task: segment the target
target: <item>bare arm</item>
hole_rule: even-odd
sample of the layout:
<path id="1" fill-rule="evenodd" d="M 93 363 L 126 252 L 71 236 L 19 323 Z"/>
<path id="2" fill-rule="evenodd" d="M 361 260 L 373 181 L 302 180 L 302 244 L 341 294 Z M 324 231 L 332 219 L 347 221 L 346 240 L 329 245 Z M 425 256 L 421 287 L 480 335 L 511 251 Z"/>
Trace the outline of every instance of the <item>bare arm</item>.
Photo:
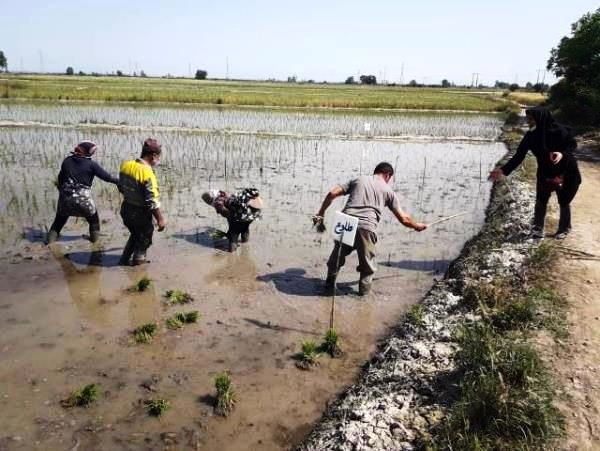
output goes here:
<path id="1" fill-rule="evenodd" d="M 411 228 L 419 232 L 424 230 L 427 228 L 427 224 L 421 223 L 416 222 L 409 214 L 403 211 L 400 207 L 395 207 L 392 211 L 394 215 L 399 221 L 401 223 L 406 227 Z"/>
<path id="2" fill-rule="evenodd" d="M 345 193 L 342 187 L 338 185 L 336 185 L 329 191 L 324 199 L 318 212 L 316 215 L 318 217 L 323 217 L 327 209 L 331 204 L 335 198 L 339 197 L 345 194 Z"/>
<path id="3" fill-rule="evenodd" d="M 153 210 L 152 208 L 152 213 L 157 222 L 159 232 L 164 230 L 166 226 L 166 221 L 162 213 L 160 208 L 154 208 Z"/>

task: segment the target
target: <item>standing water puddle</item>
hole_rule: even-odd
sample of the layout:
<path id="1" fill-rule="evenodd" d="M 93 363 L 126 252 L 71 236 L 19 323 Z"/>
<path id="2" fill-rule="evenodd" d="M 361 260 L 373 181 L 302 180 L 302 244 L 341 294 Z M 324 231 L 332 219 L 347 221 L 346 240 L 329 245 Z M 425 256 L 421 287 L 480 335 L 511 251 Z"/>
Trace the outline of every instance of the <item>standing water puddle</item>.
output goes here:
<path id="1" fill-rule="evenodd" d="M 482 224 L 490 190 L 485 176 L 506 149 L 501 143 L 450 142 L 432 139 L 422 142 L 306 138 L 172 131 L 51 128 L 35 127 L 3 128 L 0 137 L 1 196 L 0 237 L 5 252 L 0 261 L 0 410 L 0 449 L 23 450 L 35 449 L 130 450 L 150 449 L 285 450 L 303 438 L 335 395 L 354 380 L 378 341 L 398 320 L 407 307 L 419 300 Z M 391 182 L 404 208 L 418 220 L 428 222 L 457 213 L 466 214 L 421 233 L 408 231 L 386 211 L 379 229 L 378 266 L 373 295 L 366 300 L 357 296 L 356 255 L 349 258 L 339 280 L 342 289 L 336 304 L 336 322 L 345 356 L 339 360 L 321 356 L 320 366 L 309 372 L 296 369 L 294 357 L 304 339 L 320 342 L 328 326 L 330 299 L 319 295 L 332 242 L 327 234 L 319 235 L 311 229 L 311 218 L 331 185 L 371 171 L 379 161 L 390 161 L 398 174 Z M 148 265 L 132 269 L 116 266 L 127 235 L 118 215 L 120 197 L 115 187 L 96 179 L 94 189 L 102 222 L 102 248 L 94 248 L 80 237 L 87 232 L 85 221 L 70 219 L 58 244 L 49 249 L 41 244 L 44 228 L 52 222 L 57 195 L 53 182 L 62 159 L 80 139 L 94 139 L 100 147 L 95 159 L 115 174 L 121 160 L 136 157 L 142 140 L 151 135 L 163 142 L 164 158 L 156 171 L 169 228 L 163 233 L 156 233 Z M 225 241 L 212 238 L 214 230 L 227 226 L 199 197 L 209 187 L 229 190 L 254 185 L 266 200 L 264 219 L 251 225 L 251 240 L 233 255 L 224 251 Z M 213 415 L 214 376 L 228 370 L 240 400 L 231 416 L 225 419 Z M 64 409 L 60 403 L 71 391 L 89 383 L 101 384 L 101 398 L 89 408 Z M 200 321 L 175 331 L 167 329 L 164 321 L 175 312 L 199 310 Z M 148 321 L 160 325 L 151 344 L 132 345 L 129 332 Z M 173 407 L 158 420 L 146 415 L 142 402 L 151 398 L 167 398 Z M 482 128 L 481 136 L 497 134 L 498 122 L 478 122 L 478 116 L 449 116 L 450 120 Z M 175 287 L 191 293 L 195 302 L 180 307 L 168 306 L 163 295 Z M 261 113 L 266 124 L 294 124 L 288 113 Z M 127 290 L 145 274 L 153 280 L 148 290 L 139 294 Z M 423 134 L 431 135 L 437 121 L 446 126 L 437 115 Z M 342 205 L 341 199 L 329 209 L 328 220 Z M 388 124 L 403 120 L 401 115 L 393 115 Z"/>

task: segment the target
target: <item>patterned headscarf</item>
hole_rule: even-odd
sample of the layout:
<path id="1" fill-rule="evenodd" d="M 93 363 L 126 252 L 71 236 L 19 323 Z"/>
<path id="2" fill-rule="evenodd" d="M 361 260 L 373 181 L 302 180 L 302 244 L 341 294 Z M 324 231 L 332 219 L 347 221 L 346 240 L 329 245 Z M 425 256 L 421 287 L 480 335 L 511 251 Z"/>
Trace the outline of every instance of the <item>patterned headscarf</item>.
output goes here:
<path id="1" fill-rule="evenodd" d="M 94 142 L 86 140 L 79 143 L 72 152 L 72 154 L 89 158 L 94 154 L 97 149 L 97 145 Z"/>

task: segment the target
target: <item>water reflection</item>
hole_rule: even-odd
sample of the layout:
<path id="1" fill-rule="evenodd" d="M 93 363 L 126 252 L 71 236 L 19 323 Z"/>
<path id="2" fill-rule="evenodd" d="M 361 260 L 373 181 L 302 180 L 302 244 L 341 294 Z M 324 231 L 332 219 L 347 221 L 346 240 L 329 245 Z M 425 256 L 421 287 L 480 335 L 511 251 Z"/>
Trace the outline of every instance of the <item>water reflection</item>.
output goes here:
<path id="1" fill-rule="evenodd" d="M 103 252 L 98 250 L 87 253 L 79 253 L 79 257 L 87 256 L 86 266 L 82 268 L 78 268 L 76 264 L 68 258 L 69 254 L 63 255 L 57 245 L 50 246 L 51 254 L 59 265 L 63 272 L 64 278 L 72 301 L 82 318 L 94 324 L 105 327 L 110 324 L 110 316 L 112 304 L 103 299 L 100 284 L 101 267 L 103 256 Z"/>

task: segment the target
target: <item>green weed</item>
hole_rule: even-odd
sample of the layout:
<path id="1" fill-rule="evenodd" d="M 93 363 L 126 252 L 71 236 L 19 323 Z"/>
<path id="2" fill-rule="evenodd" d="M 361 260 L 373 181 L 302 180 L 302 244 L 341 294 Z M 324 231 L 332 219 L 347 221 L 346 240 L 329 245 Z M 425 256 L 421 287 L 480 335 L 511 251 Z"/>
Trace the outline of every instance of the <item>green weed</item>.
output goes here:
<path id="1" fill-rule="evenodd" d="M 177 304 L 184 304 L 189 303 L 194 301 L 193 297 L 188 293 L 178 289 L 174 289 L 172 290 L 166 290 L 165 296 L 167 299 L 168 303 L 172 305 Z"/>
<path id="2" fill-rule="evenodd" d="M 339 336 L 336 330 L 331 328 L 326 331 L 323 342 L 320 348 L 323 352 L 327 352 L 330 356 L 334 358 L 339 357 L 343 355 L 343 353 L 339 346 Z M 303 346 L 303 355 L 304 353 L 304 344 Z"/>
<path id="3" fill-rule="evenodd" d="M 425 325 L 424 312 L 423 306 L 419 304 L 415 304 L 410 308 L 406 314 L 406 317 L 409 322 L 417 327 L 422 327 Z"/>
<path id="4" fill-rule="evenodd" d="M 97 384 L 89 384 L 80 389 L 73 392 L 71 394 L 67 399 L 61 401 L 61 405 L 66 408 L 76 407 L 87 407 L 98 399 L 99 395 L 100 386 Z"/>
<path id="5" fill-rule="evenodd" d="M 199 317 L 199 311 L 191 311 L 189 312 L 181 312 L 177 313 L 170 317 L 166 321 L 167 327 L 170 329 L 177 329 L 181 328 L 186 324 L 192 323 L 196 323 Z"/>
<path id="6" fill-rule="evenodd" d="M 157 330 L 156 324 L 151 323 L 147 323 L 136 328 L 133 332 L 133 337 L 136 343 L 149 343 L 152 341 L 153 337 Z"/>
<path id="7" fill-rule="evenodd" d="M 151 279 L 146 276 L 142 276 L 132 287 L 130 287 L 129 291 L 134 292 L 142 292 L 147 290 L 151 284 Z"/>
<path id="8" fill-rule="evenodd" d="M 314 366 L 318 365 L 319 351 L 319 346 L 313 341 L 308 340 L 301 343 L 301 351 L 298 355 L 298 361 L 296 364 L 297 367 L 301 369 L 309 369 Z"/>
<path id="9" fill-rule="evenodd" d="M 230 375 L 226 372 L 221 372 L 215 378 L 215 387 L 217 394 L 217 398 L 215 408 L 215 413 L 219 415 L 227 417 L 233 409 L 237 401 L 237 395 L 232 385 Z"/>
<path id="10" fill-rule="evenodd" d="M 168 400 L 157 398 L 151 399 L 145 401 L 144 403 L 146 407 L 147 411 L 150 416 L 158 417 L 162 416 L 165 412 L 171 408 L 171 404 Z"/>

